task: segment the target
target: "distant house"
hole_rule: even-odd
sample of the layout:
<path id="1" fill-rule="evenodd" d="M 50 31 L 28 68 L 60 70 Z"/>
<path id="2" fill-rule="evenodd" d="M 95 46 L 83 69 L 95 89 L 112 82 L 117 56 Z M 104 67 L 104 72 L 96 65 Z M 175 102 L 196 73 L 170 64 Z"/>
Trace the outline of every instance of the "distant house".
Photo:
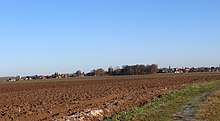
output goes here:
<path id="1" fill-rule="evenodd" d="M 60 75 L 62 78 L 66 78 L 70 77 L 70 74 L 62 74 Z"/>
<path id="2" fill-rule="evenodd" d="M 13 82 L 18 81 L 14 78 L 10 78 L 6 81 L 11 82 Z"/>
<path id="3" fill-rule="evenodd" d="M 27 80 L 32 80 L 32 77 L 28 76 L 24 79 Z"/>
<path id="4" fill-rule="evenodd" d="M 192 67 L 189 71 L 190 72 L 199 72 L 199 69 L 197 68 Z"/>
<path id="5" fill-rule="evenodd" d="M 174 74 L 175 73 L 183 73 L 183 70 L 178 68 L 175 68 Z"/>
<path id="6" fill-rule="evenodd" d="M 190 72 L 190 68 L 186 68 L 182 70 L 184 71 L 183 72 L 185 73 L 189 73 Z"/>
<path id="7" fill-rule="evenodd" d="M 75 73 L 71 74 L 70 73 L 70 77 L 77 77 L 77 74 Z"/>
<path id="8" fill-rule="evenodd" d="M 218 67 L 217 71 L 220 72 L 220 67 Z"/>
<path id="9" fill-rule="evenodd" d="M 59 75 L 61 75 L 57 72 L 55 72 L 52 76 L 51 74 L 52 78 L 59 78 Z"/>
<path id="10" fill-rule="evenodd" d="M 21 76 L 15 76 L 17 77 L 12 77 L 7 80 L 7 81 L 12 82 L 21 80 Z"/>
<path id="11" fill-rule="evenodd" d="M 46 76 L 41 75 L 37 78 L 42 79 L 46 79 Z"/>
<path id="12" fill-rule="evenodd" d="M 21 76 L 16 76 L 15 79 L 18 80 L 16 81 L 21 80 Z"/>
<path id="13" fill-rule="evenodd" d="M 218 72 L 219 70 L 219 68 L 217 67 L 211 67 L 211 72 Z"/>
<path id="14" fill-rule="evenodd" d="M 168 68 L 161 68 L 163 69 L 159 69 L 159 73 L 170 73 L 170 69 Z"/>

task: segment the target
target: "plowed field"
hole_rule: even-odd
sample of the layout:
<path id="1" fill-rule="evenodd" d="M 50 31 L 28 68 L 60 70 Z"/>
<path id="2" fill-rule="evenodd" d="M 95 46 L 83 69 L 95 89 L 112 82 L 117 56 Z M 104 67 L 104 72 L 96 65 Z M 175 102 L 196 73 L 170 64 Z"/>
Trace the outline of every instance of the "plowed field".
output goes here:
<path id="1" fill-rule="evenodd" d="M 141 104 L 154 97 L 162 94 L 170 90 L 175 89 L 179 89 L 186 86 L 190 85 L 194 83 L 201 83 L 201 82 L 220 79 L 220 75 L 199 76 L 195 75 L 188 75 L 184 76 L 156 77 L 147 78 L 143 77 L 139 77 L 132 78 L 132 76 L 127 78 L 123 78 L 91 80 L 76 81 L 72 78 L 65 82 L 51 82 L 27 83 L 5 84 L 0 84 L 0 121 L 8 121 L 12 120 L 19 121 L 30 121 L 53 120 L 63 120 L 67 119 L 74 120 L 87 120 L 85 119 L 93 120 L 97 120 L 104 117 L 125 109 L 137 104 Z"/>

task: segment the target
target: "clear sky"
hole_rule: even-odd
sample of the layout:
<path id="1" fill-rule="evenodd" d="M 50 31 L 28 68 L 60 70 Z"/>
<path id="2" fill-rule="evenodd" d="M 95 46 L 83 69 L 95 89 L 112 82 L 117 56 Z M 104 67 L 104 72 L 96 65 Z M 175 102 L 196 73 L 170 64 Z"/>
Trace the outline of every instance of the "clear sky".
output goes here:
<path id="1" fill-rule="evenodd" d="M 95 68 L 102 67 L 106 69 L 110 66 L 120 66 L 128 64 L 150 64 L 154 63 L 159 65 L 159 67 L 167 67 L 170 65 L 174 67 L 209 66 L 218 66 L 220 63 L 220 0 L 0 0 L 0 51 L 1 55 L 0 62 L 0 76 L 18 75 L 51 74 L 55 72 L 74 72 L 78 69 L 87 72 Z"/>

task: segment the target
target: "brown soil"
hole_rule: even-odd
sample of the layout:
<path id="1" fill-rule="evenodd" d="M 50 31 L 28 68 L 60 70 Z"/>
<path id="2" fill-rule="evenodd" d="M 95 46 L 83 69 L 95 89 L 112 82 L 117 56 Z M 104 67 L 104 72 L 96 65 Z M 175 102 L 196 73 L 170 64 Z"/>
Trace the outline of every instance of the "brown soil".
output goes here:
<path id="1" fill-rule="evenodd" d="M 154 97 L 162 94 L 170 90 L 175 89 L 179 89 L 194 83 L 200 83 L 205 81 L 214 80 L 220 79 L 219 75 L 214 76 L 183 76 L 169 77 L 147 78 L 130 78 L 124 79 L 104 80 L 89 80 L 79 81 L 57 82 L 26 83 L 22 84 L 4 84 L 0 85 L 0 121 L 8 121 L 12 120 L 19 121 L 35 121 L 61 119 L 66 116 L 71 116 L 77 114 L 77 112 L 85 112 L 89 110 L 96 110 L 101 109 L 103 114 L 96 117 L 88 117 L 92 120 L 98 120 L 99 118 L 103 118 L 103 116 L 107 116 L 128 108 L 137 104 L 143 104 L 148 100 Z"/>

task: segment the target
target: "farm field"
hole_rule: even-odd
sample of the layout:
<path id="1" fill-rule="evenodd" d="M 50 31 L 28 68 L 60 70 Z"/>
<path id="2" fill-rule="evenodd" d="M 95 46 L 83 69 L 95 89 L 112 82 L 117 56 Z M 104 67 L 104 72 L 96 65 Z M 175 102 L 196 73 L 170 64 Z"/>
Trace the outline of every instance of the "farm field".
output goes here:
<path id="1" fill-rule="evenodd" d="M 8 121 L 12 120 L 19 121 L 58 120 L 98 120 L 107 117 L 116 113 L 117 112 L 125 110 L 135 105 L 143 104 L 154 97 L 158 96 L 167 92 L 171 90 L 178 89 L 197 83 L 200 83 L 213 80 L 220 80 L 220 73 L 197 73 L 195 74 L 163 74 L 157 75 L 135 76 L 104 77 L 82 78 L 73 78 L 57 80 L 58 79 L 50 80 L 29 81 L 10 83 L 4 83 L 0 84 L 0 121 Z"/>

